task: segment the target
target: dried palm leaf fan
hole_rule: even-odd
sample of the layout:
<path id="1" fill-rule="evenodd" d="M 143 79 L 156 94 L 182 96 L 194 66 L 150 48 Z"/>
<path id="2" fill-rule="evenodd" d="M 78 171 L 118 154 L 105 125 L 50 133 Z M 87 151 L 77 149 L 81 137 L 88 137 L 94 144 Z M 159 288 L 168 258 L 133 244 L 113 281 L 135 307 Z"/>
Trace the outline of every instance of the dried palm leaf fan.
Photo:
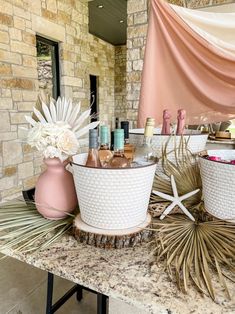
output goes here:
<path id="1" fill-rule="evenodd" d="M 25 253 L 30 251 L 34 251 L 46 248 L 61 237 L 72 228 L 73 220 L 75 215 L 68 214 L 66 218 L 59 220 L 48 220 L 42 217 L 38 212 L 34 203 L 27 201 L 27 203 L 22 200 L 1 204 L 0 209 L 0 251 L 11 249 L 17 252 Z"/>
<path id="2" fill-rule="evenodd" d="M 162 221 L 155 220 L 153 226 L 156 236 L 152 242 L 155 247 L 153 251 L 156 255 L 158 260 L 164 260 L 169 276 L 174 280 L 181 291 L 187 293 L 191 284 L 194 284 L 201 293 L 208 294 L 214 301 L 216 297 L 214 285 L 214 281 L 219 281 L 223 287 L 229 300 L 230 296 L 225 279 L 235 282 L 235 223 L 215 219 L 205 212 L 204 205 L 200 196 L 196 195 L 187 201 L 187 207 L 191 212 L 195 218 L 195 222 L 191 221 L 188 217 L 177 214 L 169 216 Z M 164 170 L 165 176 L 156 176 L 153 188 L 166 193 L 172 194 L 170 183 L 167 177 L 173 174 L 177 183 L 179 194 L 183 194 L 202 187 L 197 157 L 192 155 L 187 148 L 187 144 L 182 141 L 181 147 L 175 150 L 175 162 L 170 161 L 166 153 L 166 147 L 163 148 L 163 152 L 162 165 Z M 157 196 L 152 196 L 152 202 L 162 201 Z"/>
<path id="3" fill-rule="evenodd" d="M 163 175 L 159 174 L 159 172 L 156 173 L 154 178 L 153 189 L 167 194 L 172 195 L 172 189 L 170 180 L 170 176 L 173 175 L 176 183 L 179 195 L 183 195 L 199 188 L 201 191 L 202 185 L 199 166 L 197 160 L 197 156 L 192 154 L 187 148 L 188 142 L 182 136 L 178 148 L 175 143 L 174 151 L 168 151 L 168 144 L 171 139 L 170 137 L 167 142 L 162 149 L 162 154 L 158 161 L 161 162 L 163 170 Z M 186 207 L 199 204 L 201 200 L 201 192 L 200 192 L 185 200 L 184 203 Z M 151 196 L 151 204 L 159 202 L 163 202 L 165 201 L 158 196 L 153 194 Z M 169 154 L 171 154 L 174 153 L 174 158 L 169 159 Z"/>

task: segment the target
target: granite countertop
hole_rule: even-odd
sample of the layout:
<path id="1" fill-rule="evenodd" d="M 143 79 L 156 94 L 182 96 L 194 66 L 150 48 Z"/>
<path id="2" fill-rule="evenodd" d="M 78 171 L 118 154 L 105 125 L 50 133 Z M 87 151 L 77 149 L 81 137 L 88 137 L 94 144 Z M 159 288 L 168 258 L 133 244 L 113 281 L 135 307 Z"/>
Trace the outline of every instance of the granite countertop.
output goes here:
<path id="1" fill-rule="evenodd" d="M 43 251 L 35 253 L 20 254 L 9 250 L 4 251 L 3 253 L 44 270 L 49 271 L 59 276 L 80 284 L 89 288 L 143 309 L 148 313 L 168 314 L 199 313 L 205 314 L 210 313 L 216 314 L 223 313 L 230 314 L 235 313 L 235 293 L 234 284 L 228 281 L 228 286 L 232 295 L 232 301 L 227 302 L 222 289 L 218 294 L 216 303 L 206 296 L 202 296 L 192 287 L 188 295 L 179 292 L 174 283 L 171 282 L 162 264 L 156 265 L 154 260 L 154 256 L 150 254 L 152 248 L 147 243 L 139 245 L 134 248 L 120 249 L 101 249 L 79 243 L 71 236 L 65 235 L 58 243 L 54 243 L 51 247 Z"/>

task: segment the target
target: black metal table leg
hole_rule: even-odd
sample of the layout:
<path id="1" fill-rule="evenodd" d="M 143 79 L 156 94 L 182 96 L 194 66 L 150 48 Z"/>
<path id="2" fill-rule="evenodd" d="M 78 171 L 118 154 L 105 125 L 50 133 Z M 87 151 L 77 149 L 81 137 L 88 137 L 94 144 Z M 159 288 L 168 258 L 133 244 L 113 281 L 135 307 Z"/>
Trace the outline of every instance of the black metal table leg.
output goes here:
<path id="1" fill-rule="evenodd" d="M 77 291 L 76 295 L 77 301 L 81 302 L 80 301 L 82 300 L 83 296 L 83 290 L 82 286 L 78 285 L 77 286 Z"/>
<path id="2" fill-rule="evenodd" d="M 108 297 L 106 295 L 99 293 L 97 293 L 97 314 L 108 314 Z"/>
<path id="3" fill-rule="evenodd" d="M 75 292 L 78 301 L 81 301 L 83 297 L 83 291 L 84 289 L 90 292 L 98 294 L 97 295 L 97 314 L 108 314 L 108 296 L 104 295 L 105 294 L 98 293 L 88 288 L 82 286 L 78 284 L 74 286 L 63 296 L 54 304 L 53 303 L 53 293 L 54 279 L 54 275 L 48 271 L 47 290 L 46 312 L 46 314 L 53 314 L 72 296 Z"/>
<path id="4" fill-rule="evenodd" d="M 52 307 L 53 291 L 54 275 L 52 273 L 48 272 L 47 290 L 47 297 L 46 310 L 46 314 L 50 314 L 54 313 L 52 311 Z"/>

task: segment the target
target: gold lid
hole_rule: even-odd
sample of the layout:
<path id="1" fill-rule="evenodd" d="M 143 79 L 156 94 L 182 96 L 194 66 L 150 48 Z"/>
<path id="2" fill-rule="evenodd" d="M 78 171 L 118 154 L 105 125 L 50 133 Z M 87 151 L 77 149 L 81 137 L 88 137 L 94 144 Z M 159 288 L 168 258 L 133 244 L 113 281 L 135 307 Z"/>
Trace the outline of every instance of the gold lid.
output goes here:
<path id="1" fill-rule="evenodd" d="M 153 135 L 155 123 L 155 119 L 154 118 L 150 118 L 150 117 L 146 119 L 145 129 L 144 136 L 152 137 Z"/>
<path id="2" fill-rule="evenodd" d="M 146 120 L 146 126 L 153 126 L 154 128 L 155 124 L 155 119 L 150 117 L 149 116 Z"/>

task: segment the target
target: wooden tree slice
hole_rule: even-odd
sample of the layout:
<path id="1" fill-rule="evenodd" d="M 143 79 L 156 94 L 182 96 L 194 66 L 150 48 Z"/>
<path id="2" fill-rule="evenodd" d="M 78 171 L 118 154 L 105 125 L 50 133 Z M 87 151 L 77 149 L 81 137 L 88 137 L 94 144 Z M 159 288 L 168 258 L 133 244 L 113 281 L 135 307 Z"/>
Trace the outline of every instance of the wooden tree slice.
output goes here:
<path id="1" fill-rule="evenodd" d="M 76 239 L 80 242 L 102 248 L 119 248 L 132 247 L 136 245 L 137 243 L 144 242 L 148 241 L 152 234 L 152 230 L 146 230 L 146 228 L 150 228 L 152 219 L 150 214 L 147 214 L 146 221 L 136 227 L 128 229 L 117 230 L 113 230 L 101 229 L 93 227 L 83 222 L 79 213 L 76 217 L 74 221 L 74 235 Z"/>

